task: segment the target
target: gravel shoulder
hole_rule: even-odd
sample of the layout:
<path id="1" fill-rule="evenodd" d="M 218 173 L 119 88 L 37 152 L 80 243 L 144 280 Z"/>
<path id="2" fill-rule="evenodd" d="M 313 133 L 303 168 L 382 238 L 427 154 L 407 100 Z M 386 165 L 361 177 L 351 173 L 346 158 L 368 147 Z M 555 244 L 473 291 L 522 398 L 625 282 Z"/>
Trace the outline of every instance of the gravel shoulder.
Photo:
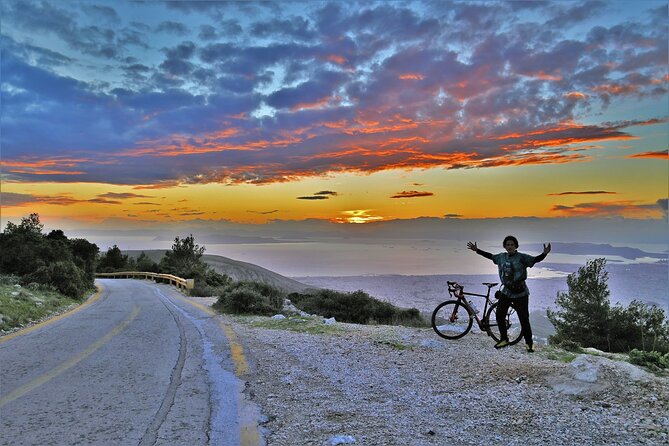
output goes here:
<path id="1" fill-rule="evenodd" d="M 579 355 L 569 364 L 558 359 L 569 354 L 546 347 L 531 355 L 521 345 L 495 351 L 491 338 L 475 332 L 458 341 L 441 340 L 430 329 L 384 326 L 364 326 L 340 323 L 325 325 L 320 318 L 290 318 L 282 320 L 224 315 L 220 317 L 233 327 L 243 344 L 251 367 L 246 389 L 248 397 L 260 407 L 265 418 L 263 427 L 268 445 L 313 445 L 336 444 L 351 435 L 359 445 L 475 445 L 490 443 L 512 445 L 602 445 L 669 444 L 669 378 L 654 375 L 630 364 L 593 355 Z M 194 298 L 211 305 L 212 299 Z"/>

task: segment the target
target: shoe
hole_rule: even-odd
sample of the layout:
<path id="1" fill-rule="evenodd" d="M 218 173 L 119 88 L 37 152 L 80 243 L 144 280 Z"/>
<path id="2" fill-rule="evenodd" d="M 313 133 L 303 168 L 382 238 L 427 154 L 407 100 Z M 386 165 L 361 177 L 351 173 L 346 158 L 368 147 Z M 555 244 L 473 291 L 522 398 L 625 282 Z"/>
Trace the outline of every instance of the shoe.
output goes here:
<path id="1" fill-rule="evenodd" d="M 495 344 L 494 346 L 496 349 L 500 349 L 509 346 L 510 344 L 508 340 L 501 340 Z"/>
<path id="2" fill-rule="evenodd" d="M 528 354 L 529 353 L 533 353 L 535 352 L 535 348 L 534 348 L 533 344 L 530 344 L 526 346 Z"/>

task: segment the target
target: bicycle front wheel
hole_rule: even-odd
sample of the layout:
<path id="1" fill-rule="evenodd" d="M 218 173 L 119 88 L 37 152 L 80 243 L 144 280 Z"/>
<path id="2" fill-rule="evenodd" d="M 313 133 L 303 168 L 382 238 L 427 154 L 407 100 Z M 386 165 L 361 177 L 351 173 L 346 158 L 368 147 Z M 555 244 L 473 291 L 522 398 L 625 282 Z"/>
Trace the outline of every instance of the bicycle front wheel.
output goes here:
<path id="1" fill-rule="evenodd" d="M 453 300 L 449 300 L 438 305 L 433 312 L 431 320 L 434 331 L 443 338 L 451 340 L 458 339 L 466 335 L 471 329 L 473 322 L 473 314 L 469 312 L 468 308 L 463 305 L 461 301 Z"/>
<path id="2" fill-rule="evenodd" d="M 509 307 L 509 309 L 503 323 L 506 325 L 508 339 L 511 346 L 519 342 L 522 337 L 522 330 L 517 312 L 513 307 Z M 487 329 L 488 334 L 497 342 L 501 339 L 499 327 L 496 316 L 496 311 L 498 306 L 498 302 L 494 302 L 490 307 L 486 315 Z"/>

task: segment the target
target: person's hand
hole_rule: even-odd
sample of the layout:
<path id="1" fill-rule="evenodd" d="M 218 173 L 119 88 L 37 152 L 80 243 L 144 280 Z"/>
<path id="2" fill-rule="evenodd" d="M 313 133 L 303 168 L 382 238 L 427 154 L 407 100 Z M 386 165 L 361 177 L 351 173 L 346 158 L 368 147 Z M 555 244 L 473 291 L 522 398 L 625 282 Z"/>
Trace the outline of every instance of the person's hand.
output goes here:
<path id="1" fill-rule="evenodd" d="M 544 246 L 543 253 L 546 254 L 548 254 L 551 250 L 551 244 L 549 243 L 546 245 L 545 243 Z"/>
<path id="2" fill-rule="evenodd" d="M 476 242 L 472 243 L 473 242 L 468 242 L 467 244 L 467 248 L 473 251 L 477 251 L 477 246 Z"/>

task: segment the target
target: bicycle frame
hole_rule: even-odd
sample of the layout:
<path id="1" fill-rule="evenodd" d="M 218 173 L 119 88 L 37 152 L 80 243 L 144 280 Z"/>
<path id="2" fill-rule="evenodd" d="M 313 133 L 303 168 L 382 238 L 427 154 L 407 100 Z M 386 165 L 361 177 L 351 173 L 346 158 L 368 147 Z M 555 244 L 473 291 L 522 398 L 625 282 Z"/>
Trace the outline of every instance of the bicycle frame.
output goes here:
<path id="1" fill-rule="evenodd" d="M 450 295 L 462 303 L 469 313 L 473 314 L 479 328 L 479 329 L 484 330 L 486 329 L 481 318 L 478 317 L 478 312 L 474 310 L 465 296 L 475 296 L 484 298 L 485 302 L 482 314 L 484 319 L 491 301 L 490 300 L 490 291 L 492 287 L 488 287 L 488 293 L 485 295 L 477 293 L 464 292 L 464 287 L 458 284 L 458 286 L 452 286 L 450 282 L 448 290 Z M 452 314 L 451 319 L 458 318 L 456 314 Z M 457 311 L 457 307 L 454 311 L 454 313 Z"/>

